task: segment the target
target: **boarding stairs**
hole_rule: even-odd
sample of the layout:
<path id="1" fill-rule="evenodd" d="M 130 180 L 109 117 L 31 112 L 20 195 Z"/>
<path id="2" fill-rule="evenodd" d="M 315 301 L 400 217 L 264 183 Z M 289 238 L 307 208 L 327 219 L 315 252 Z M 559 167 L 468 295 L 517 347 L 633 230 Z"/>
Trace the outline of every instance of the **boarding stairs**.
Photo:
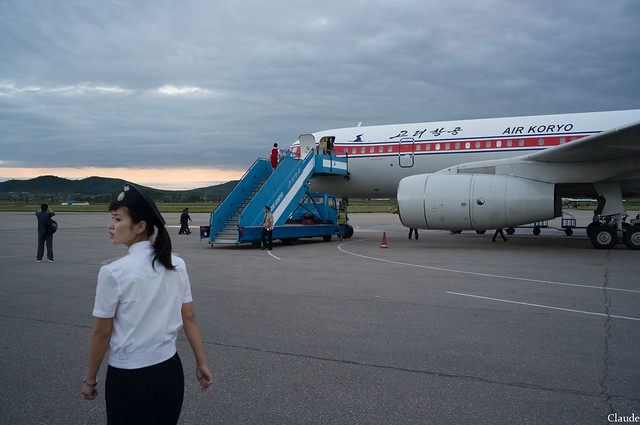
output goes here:
<path id="1" fill-rule="evenodd" d="M 216 236 L 216 243 L 224 243 L 231 244 L 236 243 L 240 215 L 242 211 L 250 202 L 262 186 L 266 180 L 266 178 L 259 181 L 253 190 L 249 194 L 245 200 L 241 203 Z"/>
<path id="2" fill-rule="evenodd" d="M 331 151 L 311 149 L 302 159 L 288 151 L 274 170 L 269 160 L 262 158 L 257 159 L 229 195 L 211 215 L 209 234 L 209 244 L 237 244 L 239 237 L 238 233 L 241 228 L 260 225 L 264 218 L 264 206 L 269 205 L 274 218 L 274 226 L 283 225 L 307 193 L 307 182 L 315 175 L 348 175 L 347 156 L 337 156 Z"/>

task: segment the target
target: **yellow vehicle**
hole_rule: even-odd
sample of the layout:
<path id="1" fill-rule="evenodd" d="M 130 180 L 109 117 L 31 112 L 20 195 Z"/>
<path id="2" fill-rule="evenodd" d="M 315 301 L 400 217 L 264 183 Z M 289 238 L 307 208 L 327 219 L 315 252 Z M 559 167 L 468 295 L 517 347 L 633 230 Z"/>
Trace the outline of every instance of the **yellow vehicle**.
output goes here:
<path id="1" fill-rule="evenodd" d="M 394 205 L 389 207 L 389 212 L 393 214 L 398 214 L 398 206 L 396 205 Z"/>

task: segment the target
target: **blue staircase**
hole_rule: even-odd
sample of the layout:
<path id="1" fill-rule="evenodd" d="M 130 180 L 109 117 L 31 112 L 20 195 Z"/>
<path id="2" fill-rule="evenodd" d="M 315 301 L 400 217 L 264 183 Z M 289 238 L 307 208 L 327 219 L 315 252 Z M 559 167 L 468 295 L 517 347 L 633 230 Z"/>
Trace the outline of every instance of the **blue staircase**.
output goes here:
<path id="1" fill-rule="evenodd" d="M 274 170 L 267 159 L 258 159 L 241 179 L 238 184 L 211 216 L 211 220 L 209 242 L 219 244 L 238 244 L 238 227 L 258 226 L 262 223 L 264 216 L 264 206 L 269 205 L 273 215 L 275 226 L 284 224 L 306 193 L 307 182 L 315 175 L 348 175 L 347 158 L 329 154 L 318 154 L 313 150 L 303 159 L 295 158 L 289 151 Z"/>

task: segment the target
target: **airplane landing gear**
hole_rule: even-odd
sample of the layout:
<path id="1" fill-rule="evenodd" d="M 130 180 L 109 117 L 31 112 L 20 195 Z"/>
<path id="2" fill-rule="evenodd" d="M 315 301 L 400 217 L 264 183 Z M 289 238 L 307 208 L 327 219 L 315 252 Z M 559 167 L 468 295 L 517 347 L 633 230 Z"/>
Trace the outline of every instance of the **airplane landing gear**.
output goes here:
<path id="1" fill-rule="evenodd" d="M 636 218 L 629 223 L 625 222 L 626 216 L 617 215 L 615 216 L 601 217 L 590 224 L 587 228 L 587 234 L 594 247 L 600 249 L 612 249 L 617 243 L 622 242 L 630 249 L 636 250 L 640 249 L 640 219 Z"/>
<path id="2" fill-rule="evenodd" d="M 589 234 L 590 239 L 595 248 L 602 249 L 610 249 L 614 247 L 618 239 L 617 230 L 610 226 L 605 224 L 606 225 L 598 225 L 592 228 Z"/>
<path id="3" fill-rule="evenodd" d="M 628 248 L 636 250 L 640 248 L 640 224 L 636 224 L 628 227 L 624 233 L 623 239 L 625 244 Z"/>
<path id="4" fill-rule="evenodd" d="M 628 216 L 624 209 L 620 187 L 619 183 L 597 183 L 593 185 L 599 194 L 598 201 L 598 206 L 594 212 L 593 222 L 587 228 L 587 233 L 593 246 L 600 249 L 608 249 L 612 248 L 619 242 L 623 242 L 628 248 L 636 250 L 640 248 L 640 215 L 628 222 L 626 220 Z"/>

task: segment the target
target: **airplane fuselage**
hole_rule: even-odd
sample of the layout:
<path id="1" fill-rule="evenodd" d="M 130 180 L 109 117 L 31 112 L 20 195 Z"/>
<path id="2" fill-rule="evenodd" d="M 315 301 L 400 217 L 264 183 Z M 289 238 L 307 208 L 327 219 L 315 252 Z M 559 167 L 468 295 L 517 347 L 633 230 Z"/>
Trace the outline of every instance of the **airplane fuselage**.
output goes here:
<path id="1" fill-rule="evenodd" d="M 578 139 L 633 122 L 640 121 L 640 110 L 618 111 L 505 118 L 449 121 L 345 128 L 318 132 L 313 134 L 318 143 L 324 138 L 333 138 L 332 147 L 336 155 L 348 155 L 349 179 L 333 176 L 317 176 L 311 182 L 312 191 L 332 193 L 344 197 L 362 198 L 381 197 L 395 197 L 399 182 L 402 178 L 417 174 L 431 173 L 462 163 L 509 158 L 571 142 Z M 300 149 L 297 141 L 289 149 L 295 151 Z"/>

